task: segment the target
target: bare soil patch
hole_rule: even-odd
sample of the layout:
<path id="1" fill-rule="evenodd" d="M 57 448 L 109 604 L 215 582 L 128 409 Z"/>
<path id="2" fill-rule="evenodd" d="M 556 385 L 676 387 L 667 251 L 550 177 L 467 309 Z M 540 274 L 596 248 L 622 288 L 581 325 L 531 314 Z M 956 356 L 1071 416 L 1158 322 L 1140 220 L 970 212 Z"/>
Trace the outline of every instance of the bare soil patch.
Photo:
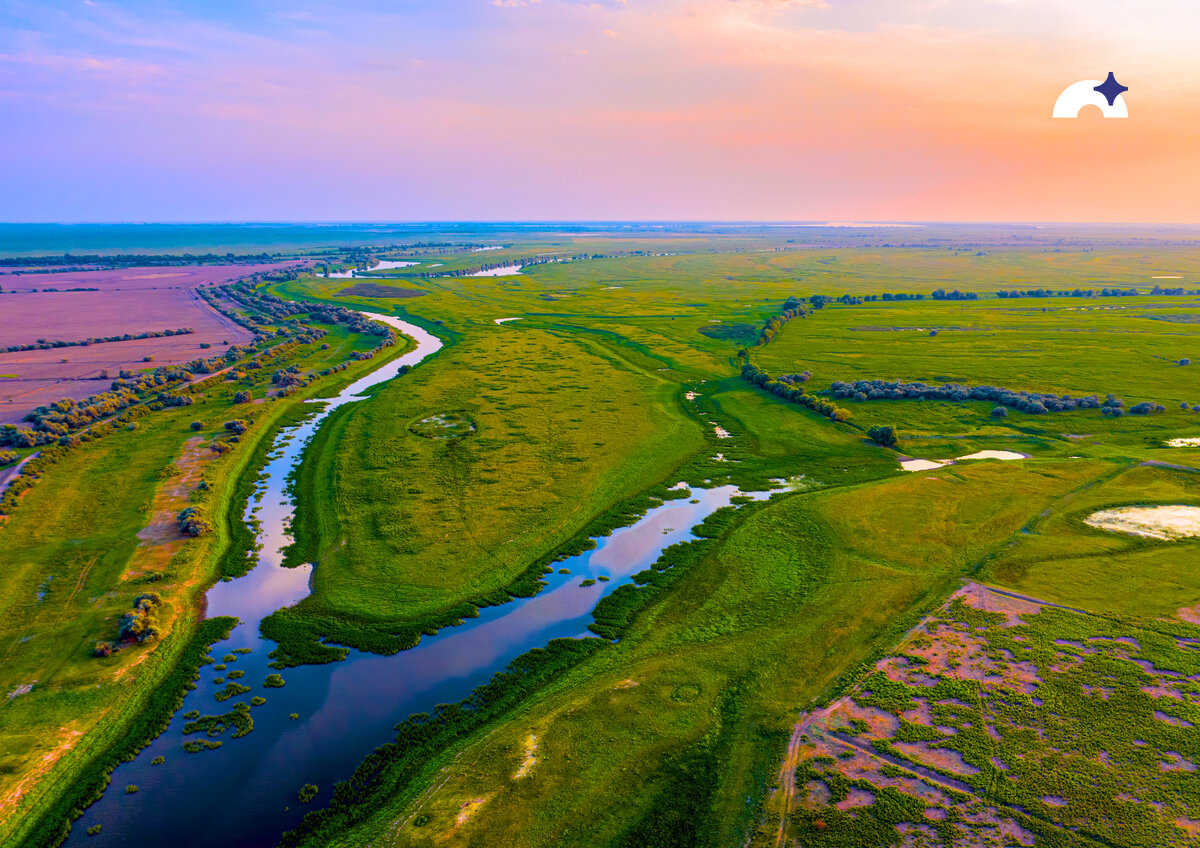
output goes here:
<path id="1" fill-rule="evenodd" d="M 0 423 L 17 423 L 31 409 L 65 398 L 79 400 L 106 390 L 121 369 L 135 371 L 221 354 L 229 344 L 244 344 L 252 334 L 212 308 L 194 291 L 195 287 L 231 281 L 256 272 L 276 270 L 283 264 L 135 268 L 53 274 L 4 275 L 4 293 L 0 294 L 0 348 L 36 343 L 40 340 L 73 342 L 91 338 L 186 328 L 196 331 L 191 334 L 0 354 L 0 408 Z M 68 288 L 88 288 L 96 291 L 63 291 Z"/>

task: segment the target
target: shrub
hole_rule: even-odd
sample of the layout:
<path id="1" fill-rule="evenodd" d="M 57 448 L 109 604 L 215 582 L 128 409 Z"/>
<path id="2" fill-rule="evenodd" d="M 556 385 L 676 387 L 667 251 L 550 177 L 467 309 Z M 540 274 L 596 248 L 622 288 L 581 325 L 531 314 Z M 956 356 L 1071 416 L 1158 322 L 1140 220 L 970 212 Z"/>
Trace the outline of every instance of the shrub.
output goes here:
<path id="1" fill-rule="evenodd" d="M 165 757 L 160 755 L 156 757 L 151 760 L 151 765 L 161 765 L 165 763 Z"/>
<path id="2" fill-rule="evenodd" d="M 299 801 L 302 803 L 308 803 L 316 797 L 320 789 L 315 785 L 306 783 L 300 788 L 298 795 Z"/>
<path id="3" fill-rule="evenodd" d="M 877 444 L 883 447 L 895 447 L 898 442 L 898 434 L 895 427 L 891 425 L 879 425 L 870 428 L 867 434 L 869 438 Z"/>
<path id="4" fill-rule="evenodd" d="M 109 657 L 115 650 L 113 643 L 106 641 L 96 641 L 93 651 L 93 657 Z"/>
<path id="5" fill-rule="evenodd" d="M 139 787 L 134 784 L 130 784 L 125 787 L 125 794 L 134 794 L 139 791 Z"/>
<path id="6" fill-rule="evenodd" d="M 1190 359 L 1185 358 L 1178 361 L 1181 366 L 1188 366 L 1190 363 Z"/>
<path id="7" fill-rule="evenodd" d="M 247 422 L 242 419 L 235 419 L 225 422 L 224 427 L 226 430 L 236 434 L 240 434 L 245 432 L 247 428 Z"/>
<path id="8" fill-rule="evenodd" d="M 1190 408 L 1189 404 L 1185 401 L 1186 402 L 1181 402 L 1180 405 L 1181 410 L 1186 411 Z"/>
<path id="9" fill-rule="evenodd" d="M 157 612 L 162 602 L 161 596 L 154 592 L 150 592 L 138 596 L 133 603 L 133 609 L 122 617 L 119 629 L 119 638 L 124 641 L 144 642 L 157 636 L 158 632 Z"/>
<path id="10" fill-rule="evenodd" d="M 246 403 L 251 400 L 251 394 L 245 390 L 236 392 L 233 399 L 234 404 Z"/>
<path id="11" fill-rule="evenodd" d="M 208 520 L 201 508 L 197 506 L 188 506 L 177 515 L 177 521 L 181 532 L 186 536 L 197 537 L 210 533 L 214 528 L 212 522 Z"/>
<path id="12" fill-rule="evenodd" d="M 18 458 L 18 454 L 14 451 L 0 450 L 0 467 L 6 466 L 16 462 Z"/>
<path id="13" fill-rule="evenodd" d="M 285 682 L 281 675 L 277 673 L 273 673 L 267 675 L 264 681 L 263 686 L 266 688 L 280 688 L 284 686 Z"/>
<path id="14" fill-rule="evenodd" d="M 194 431 L 202 430 L 205 426 L 203 421 L 199 421 L 197 420 L 190 423 L 190 429 Z"/>
<path id="15" fill-rule="evenodd" d="M 250 701 L 251 706 L 260 706 L 266 703 L 266 699 L 261 696 L 253 696 Z"/>
<path id="16" fill-rule="evenodd" d="M 991 412 L 991 416 L 995 418 L 1006 418 L 1008 415 L 1008 411 L 1006 407 L 1002 406 L 996 406 Z"/>

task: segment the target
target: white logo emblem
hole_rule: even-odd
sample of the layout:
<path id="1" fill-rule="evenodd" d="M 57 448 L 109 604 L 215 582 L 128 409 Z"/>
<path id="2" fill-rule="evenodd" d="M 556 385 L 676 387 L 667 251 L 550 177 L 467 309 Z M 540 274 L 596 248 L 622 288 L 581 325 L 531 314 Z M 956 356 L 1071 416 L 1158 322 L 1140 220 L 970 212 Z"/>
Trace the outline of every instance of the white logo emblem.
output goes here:
<path id="1" fill-rule="evenodd" d="M 1104 118 L 1128 118 L 1128 112 L 1126 103 L 1122 95 L 1129 88 L 1118 83 L 1111 71 L 1104 82 L 1093 80 L 1083 80 L 1066 87 L 1056 100 L 1053 110 L 1053 118 L 1076 118 L 1083 107 L 1091 105 L 1098 106 Z"/>

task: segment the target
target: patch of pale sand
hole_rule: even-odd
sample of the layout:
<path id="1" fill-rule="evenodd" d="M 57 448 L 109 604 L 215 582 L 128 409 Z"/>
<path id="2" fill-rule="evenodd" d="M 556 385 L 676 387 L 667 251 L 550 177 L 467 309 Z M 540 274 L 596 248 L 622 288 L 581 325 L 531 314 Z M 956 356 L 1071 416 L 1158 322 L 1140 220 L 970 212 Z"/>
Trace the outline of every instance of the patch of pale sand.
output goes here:
<path id="1" fill-rule="evenodd" d="M 1159 769 L 1164 772 L 1181 771 L 1185 771 L 1189 772 L 1198 770 L 1196 764 L 1188 760 L 1177 752 L 1173 751 L 1165 751 L 1164 755 L 1168 760 L 1159 763 Z"/>
<path id="2" fill-rule="evenodd" d="M 1132 637 L 1112 637 L 1094 636 L 1088 638 L 1087 642 L 1102 643 L 1110 643 L 1113 645 L 1122 645 L 1140 651 L 1141 647 L 1139 641 Z"/>
<path id="3" fill-rule="evenodd" d="M 717 437 L 723 439 L 732 437 L 731 433 L 730 433 L 722 427 L 714 422 L 709 422 L 711 426 L 712 426 Z"/>
<path id="4" fill-rule="evenodd" d="M 1200 606 L 1188 608 L 1186 607 L 1177 609 L 1177 614 L 1180 619 L 1196 625 L 1200 625 Z"/>
<path id="5" fill-rule="evenodd" d="M 689 391 L 685 393 L 685 398 L 690 401 L 694 401 L 697 396 L 697 393 L 693 391 Z"/>
<path id="6" fill-rule="evenodd" d="M 1088 646 L 1081 642 L 1065 639 L 1054 639 L 1053 644 L 1060 647 L 1070 647 L 1075 649 L 1078 653 L 1091 655 L 1096 653 L 1095 649 Z"/>
<path id="7" fill-rule="evenodd" d="M 1200 507 L 1181 505 L 1168 505 L 1151 507 L 1129 507 L 1099 511 L 1087 517 L 1085 523 L 1098 529 L 1125 533 L 1165 541 L 1200 536 Z"/>
<path id="8" fill-rule="evenodd" d="M 1141 668 L 1148 674 L 1163 677 L 1169 677 L 1182 678 L 1187 676 L 1184 673 L 1155 667 L 1153 663 L 1149 661 L 1140 659 L 1136 659 L 1132 661 Z"/>
<path id="9" fill-rule="evenodd" d="M 865 722 L 868 727 L 868 735 L 873 738 L 891 738 L 900 729 L 900 721 L 896 716 L 879 708 L 861 706 L 851 698 L 847 697 L 839 700 L 832 706 L 827 715 L 828 727 L 845 726 L 856 720 Z"/>
<path id="10" fill-rule="evenodd" d="M 1152 713 L 1154 718 L 1158 720 L 1173 726 L 1189 728 L 1193 726 L 1192 723 L 1184 719 L 1156 710 Z"/>
<path id="11" fill-rule="evenodd" d="M 933 821 L 942 821 L 946 819 L 948 813 L 943 808 L 926 808 L 923 812 L 923 816 L 927 819 Z"/>
<path id="12" fill-rule="evenodd" d="M 876 669 L 883 672 L 891 681 L 903 683 L 912 686 L 919 685 L 931 688 L 937 685 L 937 679 L 921 672 L 919 666 L 914 667 L 909 660 L 903 657 L 888 657 L 876 663 Z"/>
<path id="13" fill-rule="evenodd" d="M 455 828 L 460 827 L 468 821 L 489 799 L 491 795 L 487 795 L 464 801 L 456 818 Z"/>
<path id="14" fill-rule="evenodd" d="M 1042 604 L 993 592 L 986 586 L 976 583 L 968 583 L 954 595 L 959 598 L 967 605 L 983 611 L 1006 615 L 1005 627 L 1012 627 L 1023 623 L 1020 616 L 1037 614 L 1042 608 Z"/>
<path id="15" fill-rule="evenodd" d="M 968 809 L 960 814 L 963 822 L 974 827 L 968 831 L 966 839 L 954 843 L 957 847 L 978 846 L 1011 845 L 1034 846 L 1035 842 L 1034 834 L 1019 825 L 1011 819 L 1001 817 L 1000 812 L 993 807 L 986 807 L 981 810 Z"/>
<path id="16" fill-rule="evenodd" d="M 628 678 L 615 684 L 614 689 L 626 689 L 635 687 L 640 684 L 636 681 Z"/>
<path id="17" fill-rule="evenodd" d="M 838 810 L 845 811 L 853 808 L 866 807 L 871 806 L 875 800 L 875 795 L 869 791 L 854 787 L 849 790 L 847 797 L 835 805 Z"/>
<path id="18" fill-rule="evenodd" d="M 937 702 L 940 706 L 957 707 L 964 709 L 973 709 L 972 705 L 969 704 L 956 698 L 950 698 L 946 699 L 943 699 Z"/>
<path id="19" fill-rule="evenodd" d="M 807 808 L 811 809 L 828 806 L 831 799 L 831 792 L 825 782 L 820 780 L 811 780 L 806 785 L 807 794 L 803 803 Z"/>
<path id="20" fill-rule="evenodd" d="M 907 757 L 924 765 L 963 776 L 970 776 L 978 773 L 980 769 L 965 762 L 959 752 L 948 749 L 930 747 L 929 743 L 921 742 L 893 742 L 893 747 Z"/>
<path id="21" fill-rule="evenodd" d="M 494 319 L 494 323 L 498 325 L 504 324 L 504 323 L 523 319 L 520 317 L 507 317 L 505 318 L 500 318 Z"/>
<path id="22" fill-rule="evenodd" d="M 1200 821 L 1194 820 L 1180 816 L 1174 820 L 1175 825 L 1193 835 L 1200 835 Z"/>
<path id="23" fill-rule="evenodd" d="M 994 459 L 1004 461 L 1016 460 L 1029 458 L 1029 455 L 1017 452 L 996 450 L 984 450 L 958 457 L 957 460 Z"/>
<path id="24" fill-rule="evenodd" d="M 950 463 L 950 460 L 932 460 L 911 458 L 913 459 L 902 459 L 899 461 L 902 470 L 909 472 L 929 471 L 941 468 Z"/>
<path id="25" fill-rule="evenodd" d="M 923 698 L 914 699 L 917 707 L 901 713 L 901 718 L 908 723 L 918 725 L 929 727 L 933 726 L 933 718 L 928 700 Z"/>
<path id="26" fill-rule="evenodd" d="M 1184 696 L 1180 691 L 1164 686 L 1143 686 L 1139 687 L 1142 692 L 1155 698 L 1168 698 L 1176 700 L 1184 700 Z"/>
<path id="27" fill-rule="evenodd" d="M 999 770 L 1006 771 L 1008 770 L 1008 766 L 998 757 L 993 757 L 989 759 L 993 767 Z"/>
<path id="28" fill-rule="evenodd" d="M 834 769 L 849 781 L 864 780 L 880 788 L 889 787 L 920 800 L 924 804 L 942 808 L 951 801 L 942 789 L 913 774 L 906 772 L 898 774 L 893 770 L 884 775 L 884 769 L 890 764 L 872 755 L 856 748 L 848 748 L 824 736 L 816 735 L 815 741 L 806 746 L 802 753 L 803 759 L 810 762 L 815 758 L 837 759 Z M 847 752 L 853 755 L 848 760 L 837 757 Z"/>
<path id="29" fill-rule="evenodd" d="M 513 781 L 525 777 L 536 763 L 537 760 L 535 755 L 538 747 L 537 738 L 534 734 L 529 734 L 526 740 L 523 760 L 518 770 L 513 776 Z"/>
<path id="30" fill-rule="evenodd" d="M 899 848 L 918 848 L 929 845 L 939 844 L 940 840 L 935 830 L 928 825 L 903 822 L 895 825 L 895 830 L 903 838 Z"/>
<path id="31" fill-rule="evenodd" d="M 1041 796 L 1041 801 L 1048 806 L 1055 807 L 1062 807 L 1067 805 L 1067 801 L 1063 798 L 1059 796 L 1049 795 Z"/>
<path id="32" fill-rule="evenodd" d="M 1193 447 L 1200 446 L 1200 437 L 1180 437 L 1171 439 L 1166 442 L 1166 445 L 1170 447 Z"/>

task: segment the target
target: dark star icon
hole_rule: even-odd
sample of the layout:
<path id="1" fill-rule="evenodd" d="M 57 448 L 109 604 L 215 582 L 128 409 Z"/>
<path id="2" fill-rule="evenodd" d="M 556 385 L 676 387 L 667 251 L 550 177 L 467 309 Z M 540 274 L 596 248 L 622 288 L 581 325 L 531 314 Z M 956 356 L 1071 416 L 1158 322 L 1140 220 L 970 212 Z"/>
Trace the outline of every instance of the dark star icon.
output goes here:
<path id="1" fill-rule="evenodd" d="M 1113 72 L 1109 71 L 1106 81 L 1093 89 L 1100 93 L 1107 99 L 1109 106 L 1113 106 L 1117 97 L 1122 93 L 1130 89 L 1116 81 Z"/>

